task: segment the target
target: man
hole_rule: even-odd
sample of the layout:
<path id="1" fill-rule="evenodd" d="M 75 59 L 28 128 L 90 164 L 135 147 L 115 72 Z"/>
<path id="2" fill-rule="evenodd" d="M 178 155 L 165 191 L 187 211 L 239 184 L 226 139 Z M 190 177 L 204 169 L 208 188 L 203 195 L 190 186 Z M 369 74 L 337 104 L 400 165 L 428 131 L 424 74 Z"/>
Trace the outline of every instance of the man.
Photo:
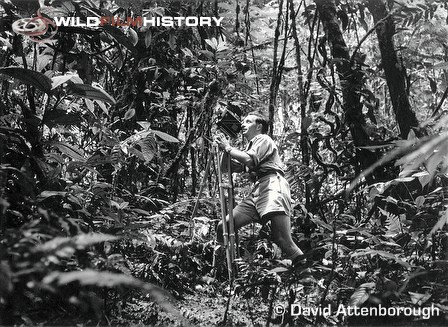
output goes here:
<path id="1" fill-rule="evenodd" d="M 254 221 L 264 224 L 270 220 L 273 240 L 292 261 L 294 266 L 304 259 L 303 251 L 292 241 L 290 216 L 292 211 L 289 185 L 284 176 L 283 166 L 275 143 L 266 133 L 268 129 L 268 119 L 260 112 L 255 111 L 249 113 L 242 122 L 242 131 L 249 143 L 247 150 L 242 151 L 232 147 L 223 135 L 218 135 L 215 140 L 219 147 L 224 150 L 227 155 L 245 166 L 248 171 L 255 175 L 255 184 L 250 195 L 234 208 L 233 212 L 234 222 L 236 230 Z M 222 239 L 222 221 L 218 226 L 218 238 Z"/>

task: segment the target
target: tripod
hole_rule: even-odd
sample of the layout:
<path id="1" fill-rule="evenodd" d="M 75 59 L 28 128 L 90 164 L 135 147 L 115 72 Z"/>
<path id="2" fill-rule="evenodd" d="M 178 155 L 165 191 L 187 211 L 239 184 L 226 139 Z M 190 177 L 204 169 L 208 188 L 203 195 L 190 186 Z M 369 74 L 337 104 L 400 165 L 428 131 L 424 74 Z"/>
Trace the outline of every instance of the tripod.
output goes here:
<path id="1" fill-rule="evenodd" d="M 201 195 L 205 186 L 214 156 L 216 158 L 217 166 L 219 190 L 220 197 L 221 215 L 223 230 L 224 245 L 225 249 L 229 280 L 232 283 L 235 277 L 236 268 L 235 263 L 235 230 L 233 214 L 234 197 L 233 190 L 233 186 L 231 166 L 231 157 L 227 155 L 227 171 L 229 183 L 223 183 L 222 169 L 224 156 L 221 155 L 217 145 L 213 144 L 210 151 L 204 174 L 199 191 L 198 196 L 193 209 L 190 224 L 190 237 L 192 237 L 193 229 L 193 219 L 196 213 Z M 226 203 L 227 203 L 228 222 L 226 218 Z M 226 189 L 227 191 L 227 202 L 226 201 Z"/>

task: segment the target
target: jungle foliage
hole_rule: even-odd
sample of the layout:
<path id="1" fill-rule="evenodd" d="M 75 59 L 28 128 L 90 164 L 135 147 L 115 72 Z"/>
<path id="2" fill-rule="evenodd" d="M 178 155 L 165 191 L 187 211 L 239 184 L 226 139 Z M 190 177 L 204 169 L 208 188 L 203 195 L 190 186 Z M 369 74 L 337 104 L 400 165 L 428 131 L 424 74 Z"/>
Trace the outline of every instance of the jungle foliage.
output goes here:
<path id="1" fill-rule="evenodd" d="M 380 319 L 334 316 L 293 316 L 288 310 L 279 316 L 278 305 L 297 303 L 309 307 L 365 306 L 438 307 L 442 314 L 429 318 L 388 317 L 388 322 L 415 324 L 446 324 L 448 309 L 448 235 L 447 228 L 448 120 L 446 99 L 448 95 L 448 6 L 443 0 L 363 1 L 246 0 L 144 1 L 54 0 L 45 2 L 47 15 L 70 17 L 105 16 L 210 16 L 223 17 L 222 27 L 61 27 L 51 42 L 35 42 L 12 32 L 11 23 L 20 18 L 33 16 L 41 4 L 37 0 L 0 2 L 0 325 L 73 324 L 200 324 L 305 325 L 386 323 Z M 309 257 L 310 266 L 292 270 L 289 260 L 282 260 L 269 235 L 269 226 L 248 228 L 240 233 L 238 276 L 232 288 L 228 283 L 223 250 L 215 241 L 215 227 L 220 218 L 216 165 L 213 161 L 203 194 L 199 194 L 219 113 L 230 106 L 246 113 L 258 107 L 266 109 L 273 121 L 269 131 L 280 147 L 295 202 L 292 236 Z M 237 201 L 250 191 L 250 183 L 235 175 Z M 191 213 L 198 195 L 200 206 L 194 218 Z M 245 146 L 242 140 L 234 139 L 235 146 Z"/>

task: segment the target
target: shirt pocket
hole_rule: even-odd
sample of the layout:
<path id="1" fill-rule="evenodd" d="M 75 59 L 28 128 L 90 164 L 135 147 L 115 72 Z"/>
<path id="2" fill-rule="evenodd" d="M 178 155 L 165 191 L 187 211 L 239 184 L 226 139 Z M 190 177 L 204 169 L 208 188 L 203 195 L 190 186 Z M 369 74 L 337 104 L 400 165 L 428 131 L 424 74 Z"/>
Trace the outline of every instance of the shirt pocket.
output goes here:
<path id="1" fill-rule="evenodd" d="M 276 192 L 281 193 L 282 191 L 282 187 L 281 183 L 280 176 L 276 175 L 271 175 L 267 181 L 267 190 L 271 191 L 272 192 Z"/>

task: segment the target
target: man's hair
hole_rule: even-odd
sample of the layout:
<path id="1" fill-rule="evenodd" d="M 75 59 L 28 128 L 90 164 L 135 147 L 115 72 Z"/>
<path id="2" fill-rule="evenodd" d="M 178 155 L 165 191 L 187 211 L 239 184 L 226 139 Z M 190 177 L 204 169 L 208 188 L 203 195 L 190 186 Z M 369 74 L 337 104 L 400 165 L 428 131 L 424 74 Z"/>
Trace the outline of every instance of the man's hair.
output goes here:
<path id="1" fill-rule="evenodd" d="M 262 130 L 260 131 L 264 134 L 268 132 L 269 124 L 269 118 L 261 111 L 251 111 L 245 116 L 247 116 L 251 115 L 256 116 L 255 122 L 262 125 Z"/>

